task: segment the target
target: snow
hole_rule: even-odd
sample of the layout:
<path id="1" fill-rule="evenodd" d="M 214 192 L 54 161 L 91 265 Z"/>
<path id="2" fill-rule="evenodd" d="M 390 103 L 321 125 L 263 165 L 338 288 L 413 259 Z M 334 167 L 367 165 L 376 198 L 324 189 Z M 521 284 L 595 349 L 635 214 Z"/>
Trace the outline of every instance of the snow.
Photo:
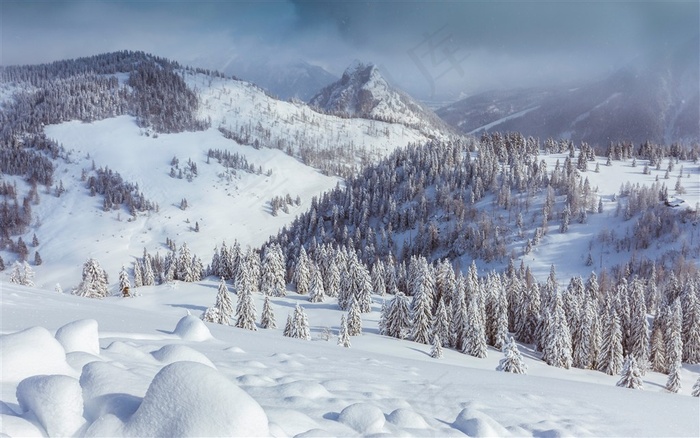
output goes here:
<path id="1" fill-rule="evenodd" d="M 61 373 L 81 388 L 85 436 L 241 435 L 304 436 L 347 436 L 377 434 L 408 436 L 461 436 L 467 434 L 582 436 L 698 436 L 697 400 L 688 395 L 700 372 L 699 365 L 685 365 L 681 371 L 681 394 L 664 393 L 665 375 L 649 371 L 643 378 L 645 391 L 632 391 L 614 386 L 619 378 L 588 370 L 552 368 L 542 363 L 528 346 L 519 346 L 529 370 L 527 376 L 494 371 L 502 354 L 490 347 L 486 359 L 476 359 L 446 348 L 442 361 L 429 357 L 430 346 L 376 335 L 380 297 L 374 297 L 373 313 L 363 314 L 363 336 L 353 337 L 353 348 L 339 348 L 334 337 L 327 342 L 320 336 L 326 326 L 335 334 L 342 313 L 330 298 L 325 303 L 308 303 L 308 298 L 289 292 L 287 297 L 270 300 L 277 315 L 303 301 L 311 325 L 312 341 L 283 338 L 281 329 L 250 331 L 214 324 L 205 324 L 213 337 L 202 340 L 183 339 L 174 328 L 183 320 L 182 308 L 203 308 L 213 302 L 218 280 L 143 289 L 142 295 L 129 300 L 117 297 L 95 300 L 9 284 L 2 289 L 2 307 L 16 310 L 3 315 L 2 423 L 0 432 L 13 436 L 41 435 L 44 424 L 20 407 L 18 386 L 21 378 Z M 99 322 L 100 359 L 75 369 L 65 363 L 63 347 L 50 335 L 53 330 L 87 318 Z M 42 363 L 43 368 L 33 367 L 19 379 L 9 378 L 27 365 L 5 362 L 15 357 L 6 338 L 22 337 L 27 345 L 51 345 L 62 354 L 36 353 L 29 364 Z M 49 412 L 57 407 L 48 400 L 37 398 L 31 412 Z M 22 332 L 28 314 L 45 326 Z M 211 365 L 192 362 L 192 358 L 209 361 Z M 68 398 L 68 390 L 62 386 L 59 392 Z M 263 296 L 255 293 L 259 309 Z"/>
<path id="2" fill-rule="evenodd" d="M 205 365 L 184 361 L 165 366 L 154 378 L 139 408 L 125 425 L 126 435 L 139 436 L 265 436 L 269 434 L 267 417 L 261 406 L 248 395 L 225 377 Z"/>
<path id="3" fill-rule="evenodd" d="M 66 353 L 79 352 L 83 352 L 95 355 L 99 355 L 100 351 L 98 335 L 98 323 L 93 319 L 75 321 L 65 325 L 57 330 L 55 337 L 63 347 Z"/>
<path id="4" fill-rule="evenodd" d="M 0 349 L 3 390 L 5 394 L 5 383 L 17 383 L 27 377 L 40 374 L 75 374 L 66 361 L 65 351 L 61 345 L 51 334 L 48 330 L 42 327 L 33 327 L 17 332 L 0 336 Z M 3 313 L 3 329 L 9 316 Z M 3 304 L 6 297 L 3 293 Z"/>
<path id="5" fill-rule="evenodd" d="M 77 380 L 71 377 L 60 375 L 51 375 L 47 376 L 37 375 L 25 379 L 17 387 L 17 399 L 24 416 L 34 415 L 49 436 L 74 436 L 86 422 L 83 416 L 83 402 L 81 386 Z"/>
<path id="6" fill-rule="evenodd" d="M 178 322 L 173 333 L 184 340 L 191 341 L 205 341 L 212 338 L 211 332 L 209 330 L 202 320 L 192 315 L 188 312 L 188 314 L 178 321 Z"/>

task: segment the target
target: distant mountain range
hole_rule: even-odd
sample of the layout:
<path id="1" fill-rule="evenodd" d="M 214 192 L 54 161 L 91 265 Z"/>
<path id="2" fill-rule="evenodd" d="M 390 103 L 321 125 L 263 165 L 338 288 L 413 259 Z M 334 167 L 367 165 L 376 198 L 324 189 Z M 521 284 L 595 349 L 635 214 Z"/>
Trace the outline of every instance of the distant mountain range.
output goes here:
<path id="1" fill-rule="evenodd" d="M 454 131 L 429 109 L 402 91 L 389 84 L 375 65 L 356 62 L 348 67 L 340 79 L 324 88 L 309 100 L 311 106 L 328 113 L 348 117 L 358 117 L 400 124 L 417 129 L 426 135 L 433 137 Z"/>
<path id="2" fill-rule="evenodd" d="M 438 116 L 463 133 L 478 134 L 485 131 L 516 131 L 541 138 L 566 138 L 578 142 L 603 145 L 613 141 L 632 141 L 637 143 L 649 140 L 658 143 L 669 143 L 681 141 L 700 141 L 699 43 L 696 37 L 674 50 L 636 61 L 601 80 L 564 88 L 519 89 L 487 92 L 472 96 L 437 110 Z"/>

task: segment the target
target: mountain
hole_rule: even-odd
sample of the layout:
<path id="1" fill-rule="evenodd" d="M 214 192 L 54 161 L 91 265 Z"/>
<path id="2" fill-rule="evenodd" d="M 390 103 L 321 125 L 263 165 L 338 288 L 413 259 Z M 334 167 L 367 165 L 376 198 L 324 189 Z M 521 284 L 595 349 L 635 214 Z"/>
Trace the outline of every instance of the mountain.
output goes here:
<path id="1" fill-rule="evenodd" d="M 604 146 L 614 142 L 626 140 L 638 144 L 647 140 L 658 143 L 691 142 L 700 140 L 700 76 L 698 72 L 700 45 L 696 37 L 674 50 L 638 59 L 607 77 L 597 81 L 560 88 L 528 89 L 487 92 L 472 96 L 442 108 L 435 112 L 444 120 L 462 132 L 475 134 L 494 131 L 517 132 L 542 138 L 562 138 Z"/>
<path id="2" fill-rule="evenodd" d="M 310 105 L 327 113 L 341 115 L 345 117 L 357 117 L 402 124 L 419 130 L 423 133 L 432 137 L 442 137 L 451 135 L 452 130 L 429 109 L 406 94 L 390 85 L 375 65 L 356 62 L 349 66 L 340 79 L 324 88 L 309 100 Z"/>
<path id="3" fill-rule="evenodd" d="M 265 58 L 247 62 L 243 60 L 236 59 L 224 69 L 224 73 L 233 75 L 244 80 L 254 83 L 281 99 L 286 100 L 295 98 L 306 102 L 322 88 L 336 81 L 337 77 L 321 67 L 302 60 L 296 60 L 288 62 L 277 61 Z"/>

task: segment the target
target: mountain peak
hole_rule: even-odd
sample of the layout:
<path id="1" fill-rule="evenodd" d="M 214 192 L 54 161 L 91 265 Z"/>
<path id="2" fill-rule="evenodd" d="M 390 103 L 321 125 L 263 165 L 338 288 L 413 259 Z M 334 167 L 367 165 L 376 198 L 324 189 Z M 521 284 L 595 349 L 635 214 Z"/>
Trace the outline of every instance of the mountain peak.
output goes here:
<path id="1" fill-rule="evenodd" d="M 378 67 L 372 63 L 367 64 L 354 60 L 345 71 L 340 80 L 324 88 L 309 101 L 311 105 L 322 111 L 343 116 L 357 117 L 402 124 L 419 130 L 429 136 L 444 136 L 452 131 L 428 109 L 424 107 L 405 93 L 392 87 L 383 77 Z"/>

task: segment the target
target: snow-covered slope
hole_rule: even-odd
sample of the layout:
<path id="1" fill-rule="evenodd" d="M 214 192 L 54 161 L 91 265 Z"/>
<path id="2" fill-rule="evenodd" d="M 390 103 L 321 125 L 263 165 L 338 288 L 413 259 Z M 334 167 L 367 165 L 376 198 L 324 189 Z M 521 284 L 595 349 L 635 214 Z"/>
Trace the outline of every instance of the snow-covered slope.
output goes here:
<path id="1" fill-rule="evenodd" d="M 214 301 L 215 283 L 181 284 L 176 288 L 142 288 L 142 296 L 130 299 L 93 300 L 17 286 L 3 288 L 3 320 L 0 347 L 3 364 L 1 431 L 11 436 L 83 433 L 88 436 L 178 435 L 291 436 L 305 433 L 314 436 L 350 436 L 384 433 L 394 436 L 698 436 L 697 398 L 661 392 L 666 375 L 650 372 L 644 377 L 644 391 L 615 387 L 617 378 L 592 371 L 556 369 L 532 359 L 532 352 L 523 350 L 529 375 L 515 375 L 493 371 L 502 355 L 490 349 L 488 359 L 478 359 L 447 350 L 443 359 L 430 358 L 427 346 L 375 335 L 378 305 L 364 317 L 364 336 L 353 337 L 349 350 L 336 345 L 337 326 L 341 313 L 329 303 L 312 304 L 293 293 L 286 298 L 273 298 L 277 319 L 282 321 L 294 303 L 301 303 L 307 311 L 312 329 L 311 342 L 281 337 L 281 329 L 252 331 L 200 323 L 185 315 L 188 309 L 196 314 Z M 700 370 L 697 366 L 685 366 L 681 373 L 683 388 L 690 388 Z M 332 330 L 328 341 L 322 336 L 327 326 Z M 51 336 L 61 328 L 60 343 Z M 99 341 L 99 352 L 92 346 Z"/>
<path id="2" fill-rule="evenodd" d="M 311 105 L 326 112 L 348 116 L 395 122 L 418 129 L 422 132 L 433 137 L 439 138 L 451 135 L 451 130 L 437 117 L 428 109 L 403 92 L 392 87 L 382 76 L 378 68 L 374 65 L 365 65 L 361 63 L 356 63 L 347 68 L 340 80 L 324 88 L 309 101 Z"/>

